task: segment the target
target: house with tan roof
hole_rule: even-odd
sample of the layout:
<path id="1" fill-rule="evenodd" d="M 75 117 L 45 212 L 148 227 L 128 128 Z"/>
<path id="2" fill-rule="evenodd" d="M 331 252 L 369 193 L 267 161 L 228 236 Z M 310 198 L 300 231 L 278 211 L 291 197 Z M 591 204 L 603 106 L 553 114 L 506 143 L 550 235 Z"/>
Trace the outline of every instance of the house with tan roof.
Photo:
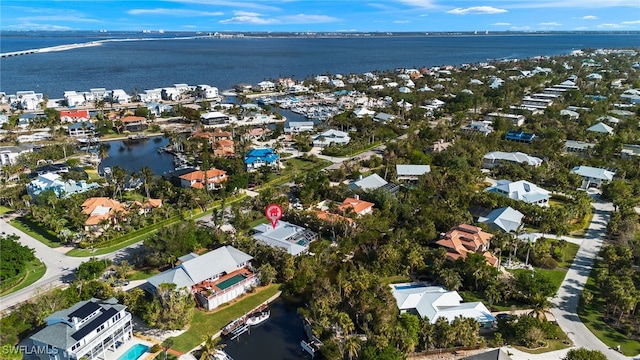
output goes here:
<path id="1" fill-rule="evenodd" d="M 124 204 L 121 203 L 116 200 L 105 197 L 93 197 L 87 199 L 82 203 L 81 207 L 84 214 L 88 215 L 88 217 L 85 221 L 85 230 L 89 231 L 92 230 L 97 230 L 103 220 L 107 220 L 112 224 L 117 224 L 117 213 L 126 214 L 127 212 Z"/>
<path id="2" fill-rule="evenodd" d="M 212 145 L 213 155 L 217 157 L 231 157 L 235 156 L 234 141 L 226 139 L 222 139 L 215 141 Z"/>
<path id="3" fill-rule="evenodd" d="M 353 198 L 349 197 L 345 199 L 342 203 L 338 208 L 341 213 L 346 214 L 352 212 L 358 216 L 369 214 L 373 212 L 374 203 L 369 202 L 362 200 L 360 200 L 358 194 Z"/>
<path id="4" fill-rule="evenodd" d="M 146 214 L 153 210 L 154 209 L 163 207 L 162 206 L 162 199 L 155 199 L 149 198 L 143 203 L 139 201 L 134 201 L 131 206 L 137 206 L 139 209 L 138 213 L 141 215 Z"/>
<path id="5" fill-rule="evenodd" d="M 203 189 L 206 185 L 209 190 L 216 190 L 222 188 L 222 183 L 228 180 L 228 177 L 226 171 L 217 169 L 211 169 L 206 171 L 198 170 L 180 176 L 181 186 L 184 188 L 188 188 Z"/>
<path id="6" fill-rule="evenodd" d="M 447 259 L 454 261 L 459 258 L 466 259 L 468 253 L 476 253 L 484 256 L 489 264 L 493 266 L 497 266 L 498 259 L 488 251 L 490 245 L 490 241 L 493 235 L 484 231 L 478 227 L 466 224 L 461 224 L 454 227 L 445 234 L 436 244 L 443 247 L 447 250 Z"/>
<path id="7" fill-rule="evenodd" d="M 335 214 L 325 210 L 314 210 L 312 211 L 316 216 L 317 218 L 323 221 L 331 223 L 347 222 L 350 226 L 355 227 L 355 223 L 353 219 L 337 214 Z"/>
<path id="8" fill-rule="evenodd" d="M 126 116 L 120 119 L 123 125 L 125 130 L 134 132 L 143 131 L 147 129 L 147 120 L 145 117 L 133 116 Z"/>

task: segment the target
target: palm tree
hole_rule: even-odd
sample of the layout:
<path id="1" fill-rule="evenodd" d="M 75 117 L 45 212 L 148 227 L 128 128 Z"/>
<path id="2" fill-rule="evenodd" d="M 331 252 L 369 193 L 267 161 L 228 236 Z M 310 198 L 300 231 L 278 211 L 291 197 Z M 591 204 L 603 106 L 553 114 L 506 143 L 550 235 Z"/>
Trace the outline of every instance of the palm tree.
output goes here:
<path id="1" fill-rule="evenodd" d="M 219 338 L 214 338 L 212 333 L 206 336 L 206 337 L 203 345 L 201 351 L 200 359 L 204 359 L 208 360 L 212 358 L 218 351 L 223 349 L 227 345 L 219 343 Z"/>
<path id="2" fill-rule="evenodd" d="M 140 171 L 139 174 L 143 181 L 147 199 L 151 198 L 150 197 L 150 192 L 149 183 L 152 178 L 153 178 L 154 174 L 153 170 L 146 166 L 143 166 Z"/>
<path id="3" fill-rule="evenodd" d="M 355 336 L 351 336 L 346 339 L 345 344 L 345 349 L 350 360 L 351 360 L 358 357 L 358 351 L 359 351 L 361 347 L 359 339 Z"/>

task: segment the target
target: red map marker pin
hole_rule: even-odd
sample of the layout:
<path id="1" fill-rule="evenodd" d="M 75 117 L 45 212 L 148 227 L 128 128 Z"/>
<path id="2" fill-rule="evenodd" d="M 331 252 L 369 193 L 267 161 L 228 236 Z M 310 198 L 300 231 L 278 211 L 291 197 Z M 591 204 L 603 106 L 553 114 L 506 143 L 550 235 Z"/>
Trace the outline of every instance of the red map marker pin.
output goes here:
<path id="1" fill-rule="evenodd" d="M 277 204 L 271 204 L 266 207 L 265 213 L 266 217 L 270 220 L 272 225 L 275 230 L 276 226 L 276 225 L 279 219 L 281 219 L 283 215 L 283 211 L 281 206 Z"/>

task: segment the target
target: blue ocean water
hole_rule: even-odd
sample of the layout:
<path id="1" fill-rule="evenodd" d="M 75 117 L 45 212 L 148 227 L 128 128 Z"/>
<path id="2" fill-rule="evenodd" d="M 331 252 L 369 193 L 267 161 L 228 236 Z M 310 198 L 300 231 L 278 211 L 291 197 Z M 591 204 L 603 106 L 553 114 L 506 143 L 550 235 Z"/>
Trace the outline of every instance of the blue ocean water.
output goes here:
<path id="1" fill-rule="evenodd" d="M 52 98 L 61 98 L 65 90 L 87 91 L 91 88 L 123 89 L 129 92 L 184 83 L 192 85 L 208 84 L 225 90 L 239 83 L 256 83 L 266 79 L 274 79 L 285 76 L 300 80 L 319 74 L 346 74 L 388 69 L 472 63 L 496 59 L 528 58 L 533 56 L 566 54 L 575 49 L 594 48 L 627 48 L 640 46 L 640 34 L 506 34 L 502 35 L 358 37 L 342 38 L 279 38 L 205 39 L 108 42 L 101 46 L 7 58 L 3 58 L 0 70 L 0 91 L 11 93 L 22 90 L 33 90 L 47 94 Z M 79 37 L 54 38 L 41 35 L 37 36 L 2 38 L 2 52 L 45 46 L 91 41 L 99 38 L 96 34 Z"/>

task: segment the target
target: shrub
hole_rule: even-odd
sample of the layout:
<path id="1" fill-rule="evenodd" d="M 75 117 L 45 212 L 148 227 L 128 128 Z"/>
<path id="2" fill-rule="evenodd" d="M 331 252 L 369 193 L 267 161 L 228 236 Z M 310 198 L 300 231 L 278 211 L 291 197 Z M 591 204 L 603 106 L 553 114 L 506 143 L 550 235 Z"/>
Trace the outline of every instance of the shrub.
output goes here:
<path id="1" fill-rule="evenodd" d="M 162 349 L 160 345 L 159 344 L 155 344 L 150 348 L 150 352 L 153 353 L 155 353 L 161 351 Z"/>
<path id="2" fill-rule="evenodd" d="M 554 259 L 551 257 L 547 257 L 543 259 L 541 266 L 545 269 L 554 269 L 558 266 L 558 262 Z"/>

